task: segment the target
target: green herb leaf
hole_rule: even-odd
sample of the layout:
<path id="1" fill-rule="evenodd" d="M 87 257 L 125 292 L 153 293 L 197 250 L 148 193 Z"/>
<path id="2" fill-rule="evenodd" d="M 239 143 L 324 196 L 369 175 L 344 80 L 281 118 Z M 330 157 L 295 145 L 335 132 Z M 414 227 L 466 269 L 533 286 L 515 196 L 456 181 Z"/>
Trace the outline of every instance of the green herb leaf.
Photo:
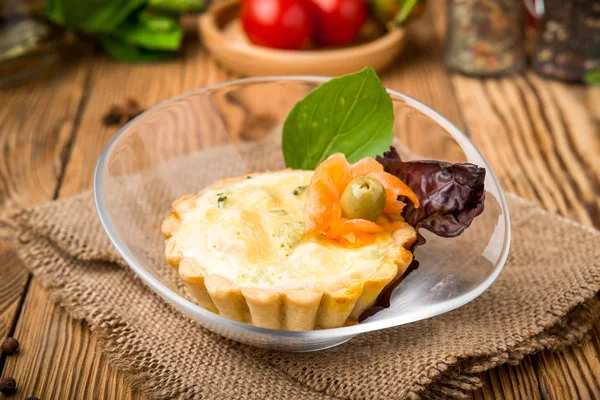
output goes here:
<path id="1" fill-rule="evenodd" d="M 150 30 L 154 32 L 160 32 L 171 31 L 178 28 L 178 20 L 175 16 L 168 14 L 162 14 L 158 12 L 146 9 L 138 13 L 137 19 L 139 23 Z"/>
<path id="2" fill-rule="evenodd" d="M 205 7 L 205 0 L 149 0 L 148 2 L 150 7 L 158 9 L 171 11 L 176 12 L 196 12 L 203 11 Z"/>
<path id="3" fill-rule="evenodd" d="M 175 25 L 171 30 L 163 31 L 159 31 L 151 29 L 135 20 L 130 19 L 121 25 L 115 30 L 114 35 L 117 36 L 125 42 L 129 44 L 151 50 L 170 51 L 175 51 L 179 49 L 181 45 L 183 35 L 182 30 L 179 25 Z"/>
<path id="4" fill-rule="evenodd" d="M 225 201 L 227 200 L 227 196 L 223 195 L 221 195 L 217 200 L 217 204 L 218 208 L 223 208 L 224 206 Z"/>
<path id="5" fill-rule="evenodd" d="M 105 52 L 114 59 L 127 62 L 146 62 L 170 59 L 174 57 L 177 53 L 163 51 L 149 50 L 138 47 L 125 42 L 119 38 L 109 35 L 100 35 L 100 42 Z"/>
<path id="6" fill-rule="evenodd" d="M 55 23 L 61 25 L 65 25 L 71 28 L 91 33 L 111 32 L 130 15 L 145 4 L 147 0 L 116 0 L 94 1 L 70 0 L 46 0 L 45 12 L 49 19 Z"/>
<path id="7" fill-rule="evenodd" d="M 417 4 L 419 0 L 400 0 L 401 5 L 401 9 L 400 11 L 395 18 L 395 23 L 398 25 L 403 25 L 407 20 L 416 4 Z"/>
<path id="8" fill-rule="evenodd" d="M 294 188 L 293 195 L 296 196 L 301 195 L 305 193 L 308 187 L 307 185 L 301 185 L 303 186 L 298 186 L 295 190 Z"/>
<path id="9" fill-rule="evenodd" d="M 600 68 L 587 72 L 584 76 L 584 81 L 589 85 L 595 86 L 596 85 L 600 85 Z"/>
<path id="10" fill-rule="evenodd" d="M 349 162 L 355 162 L 365 157 L 378 155 L 388 149 L 392 141 L 394 116 L 391 98 L 373 69 L 368 67 L 359 72 L 332 79 L 315 89 L 295 105 L 284 123 L 282 145 L 286 165 L 291 168 L 311 170 L 332 154 L 338 152 L 345 154 Z"/>

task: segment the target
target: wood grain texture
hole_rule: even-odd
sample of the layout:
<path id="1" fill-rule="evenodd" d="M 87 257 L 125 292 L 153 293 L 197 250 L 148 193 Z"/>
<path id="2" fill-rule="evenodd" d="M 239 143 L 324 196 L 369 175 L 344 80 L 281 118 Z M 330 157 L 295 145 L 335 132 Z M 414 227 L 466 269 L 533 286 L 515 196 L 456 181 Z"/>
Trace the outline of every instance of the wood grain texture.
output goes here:
<path id="1" fill-rule="evenodd" d="M 597 322 L 590 338 L 583 340 L 580 344 L 559 352 L 541 354 L 535 358 L 535 371 L 540 383 L 541 390 L 545 399 L 562 399 L 569 398 L 596 399 L 600 398 L 600 357 L 600 322 Z"/>
<path id="2" fill-rule="evenodd" d="M 411 41 L 394 67 L 381 76 L 385 84 L 423 101 L 469 133 L 491 163 L 504 188 L 533 200 L 551 210 L 589 224 L 597 222 L 600 197 L 598 193 L 600 111 L 597 106 L 600 95 L 596 89 L 587 90 L 541 79 L 532 74 L 501 80 L 476 80 L 447 74 L 442 63 L 445 16 L 444 1 L 433 1 L 425 17 L 409 27 Z M 122 104 L 132 96 L 146 108 L 182 92 L 234 77 L 221 69 L 198 45 L 191 44 L 182 59 L 161 64 L 137 65 L 117 63 L 97 54 L 88 60 L 88 68 L 78 65 L 66 70 L 58 80 L 36 82 L 0 93 L 0 103 L 10 98 L 10 107 L 0 107 L 0 149 L 10 148 L 10 159 L 0 156 L 0 205 L 9 198 L 21 204 L 37 203 L 58 195 L 65 197 L 90 188 L 95 160 L 116 129 L 102 126 L 101 118 L 112 104 Z M 53 305 L 45 291 L 33 279 L 24 303 L 21 294 L 27 282 L 27 274 L 13 259 L 9 250 L 0 254 L 0 264 L 19 271 L 9 274 L 11 278 L 0 283 L 0 329 L 14 330 L 22 345 L 21 355 L 6 358 L 3 375 L 14 375 L 19 385 L 18 400 L 32 394 L 42 398 L 87 398 L 124 399 L 143 398 L 127 385 L 124 374 L 112 369 L 97 347 L 84 322 L 71 320 L 63 310 Z M 484 387 L 472 395 L 477 399 L 600 398 L 598 378 L 600 346 L 597 326 L 592 338 L 562 352 L 526 358 L 519 366 L 506 365 L 481 375 Z M 20 308 L 17 325 L 11 324 Z M 230 127 L 243 134 L 245 129 Z"/>
<path id="3" fill-rule="evenodd" d="M 65 153 L 69 148 L 88 77 L 89 67 L 87 62 L 75 59 L 66 61 L 60 73 L 43 79 L 33 81 L 17 87 L 0 89 L 0 166 L 0 205 L 4 207 L 9 200 L 21 206 L 41 203 L 54 197 L 62 170 Z"/>
<path id="4" fill-rule="evenodd" d="M 547 87 L 560 106 L 566 138 L 579 163 L 575 168 L 576 173 L 585 173 L 589 180 L 583 183 L 582 202 L 588 212 L 592 223 L 596 228 L 600 227 L 600 217 L 598 213 L 600 197 L 598 166 L 600 151 L 600 132 L 599 103 L 588 101 L 598 92 L 598 88 L 575 87 L 556 82 L 549 82 L 539 79 L 535 82 L 541 90 Z M 556 353 L 543 352 L 534 358 L 534 366 L 543 396 L 548 399 L 578 398 L 587 399 L 596 399 L 600 397 L 600 319 L 596 323 L 590 338 L 583 339 L 579 344 Z"/>
<path id="5" fill-rule="evenodd" d="M 0 241 L 0 267 L 2 279 L 0 279 L 0 341 L 2 341 L 11 334 L 16 322 L 29 276 L 26 270 L 23 266 L 13 250 L 10 242 L 4 241 Z"/>
<path id="6" fill-rule="evenodd" d="M 428 41 L 431 54 L 427 57 L 435 57 L 436 61 L 435 66 L 437 76 L 444 76 L 445 85 L 434 85 L 432 90 L 436 91 L 441 103 L 453 103 L 448 107 L 455 108 L 455 114 L 446 114 L 443 108 L 433 107 L 471 137 L 478 127 L 473 125 L 473 121 L 469 124 L 464 115 L 466 109 L 477 105 L 475 99 L 466 100 L 460 96 L 455 87 L 456 76 L 450 76 L 443 65 L 444 42 L 446 34 L 446 1 L 433 1 L 428 3 L 427 14 L 431 21 L 428 27 L 431 36 Z M 537 379 L 531 364 L 530 357 L 526 357 L 520 365 L 505 365 L 482 374 L 483 387 L 471 395 L 475 398 L 480 399 L 535 399 L 541 396 Z M 487 114 L 480 114 L 479 123 L 486 123 Z M 489 154 L 482 150 L 488 160 L 494 154 Z M 497 174 L 503 174 L 502 170 L 495 170 Z"/>
<path id="7" fill-rule="evenodd" d="M 600 194 L 597 169 L 600 140 L 595 123 L 580 96 L 573 95 L 569 86 L 554 82 L 547 82 L 531 74 L 523 76 L 494 80 L 479 80 L 458 76 L 453 77 L 454 86 L 471 137 L 487 158 L 504 188 L 536 202 L 545 208 L 586 224 L 600 226 L 598 202 Z M 543 398 L 559 399 L 571 397 L 582 398 L 596 398 L 600 395 L 595 377 L 599 370 L 597 350 L 590 340 L 583 340 L 581 346 L 554 353 L 542 353 L 532 358 L 531 364 L 536 376 L 515 374 L 509 379 L 515 379 L 513 387 L 523 386 L 524 378 L 537 380 Z M 494 391 L 500 386 L 493 384 Z M 488 374 L 486 380 L 494 378 Z M 508 391 L 503 396 L 510 397 Z"/>
<path id="8" fill-rule="evenodd" d="M 149 64 L 127 64 L 116 62 L 100 55 L 94 62 L 87 106 L 82 116 L 80 127 L 76 135 L 60 192 L 60 196 L 73 194 L 91 187 L 95 163 L 107 142 L 117 131 L 117 127 L 106 127 L 102 125 L 102 119 L 112 104 L 122 105 L 129 98 L 137 100 L 143 108 L 149 108 L 165 100 L 187 91 L 232 78 L 230 74 L 220 69 L 198 45 L 189 47 L 183 58 L 163 63 Z"/>
<path id="9" fill-rule="evenodd" d="M 88 74 L 88 67 L 78 59 L 72 59 L 63 65 L 59 74 L 39 79 L 17 87 L 0 89 L 0 172 L 0 219 L 7 216 L 7 211 L 13 207 L 39 204 L 54 198 L 63 168 L 65 151 L 69 148 L 74 131 Z M 9 230 L 0 222 L 0 324 L 0 340 L 13 333 L 25 292 L 29 276 L 11 248 Z M 3 358 L 0 364 L 0 373 L 3 368 Z"/>
<path id="10" fill-rule="evenodd" d="M 20 351 L 18 355 L 7 357 L 3 376 L 13 376 L 18 383 L 18 391 L 13 398 L 24 399 L 30 396 L 36 396 L 41 399 L 118 399 L 130 400 L 142 398 L 125 383 L 124 374 L 115 374 L 98 350 L 95 341 L 90 336 L 89 329 L 85 322 L 71 319 L 65 311 L 57 307 L 34 279 L 31 283 L 15 333 L 20 343 Z"/>
<path id="11" fill-rule="evenodd" d="M 22 356 L 22 362 L 15 359 L 7 361 L 5 374 L 14 376 L 21 388 L 19 394 L 33 393 L 42 398 L 67 398 L 71 399 L 98 398 L 108 399 L 143 398 L 141 394 L 134 392 L 125 381 L 125 375 L 112 368 L 102 355 L 84 322 L 77 322 L 70 319 L 65 311 L 52 304 L 48 294 L 34 281 L 30 288 L 15 334 L 24 343 L 40 343 L 42 354 Z M 92 179 L 95 163 L 103 147 L 116 132 L 117 128 L 102 126 L 102 118 L 112 104 L 122 104 L 129 98 L 136 98 L 145 109 L 180 93 L 230 78 L 230 74 L 221 71 L 198 47 L 193 47 L 185 55 L 183 60 L 151 65 L 139 65 L 118 63 L 100 55 L 94 60 L 85 109 L 70 151 L 62 185 L 59 190 L 59 197 L 67 197 L 91 188 Z M 40 308 L 39 304 L 46 304 L 46 308 Z M 31 366 L 24 371 L 22 365 Z"/>
<path id="12" fill-rule="evenodd" d="M 538 386 L 538 382 L 530 358 L 526 358 L 519 366 L 505 365 L 494 369 L 482 375 L 483 385 L 481 389 L 473 393 L 473 398 L 478 400 L 489 399 L 509 400 L 510 399 L 530 399 L 534 400 L 543 398 Z"/>

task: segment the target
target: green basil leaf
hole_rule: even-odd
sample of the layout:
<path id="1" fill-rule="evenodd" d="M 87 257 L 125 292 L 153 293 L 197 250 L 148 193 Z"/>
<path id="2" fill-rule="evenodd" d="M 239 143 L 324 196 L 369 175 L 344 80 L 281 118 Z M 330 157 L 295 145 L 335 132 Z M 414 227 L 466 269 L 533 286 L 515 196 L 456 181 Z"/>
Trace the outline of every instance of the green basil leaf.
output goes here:
<path id="1" fill-rule="evenodd" d="M 100 36 L 100 42 L 105 52 L 114 59 L 127 62 L 149 62 L 174 58 L 178 53 L 164 51 L 148 50 L 125 42 L 117 37 L 106 34 Z"/>
<path id="2" fill-rule="evenodd" d="M 149 0 L 148 3 L 150 7 L 162 10 L 177 12 L 196 12 L 203 11 L 206 5 L 204 0 Z"/>
<path id="3" fill-rule="evenodd" d="M 418 2 L 418 0 L 401 0 L 401 9 L 397 16 L 395 17 L 395 21 L 397 25 L 402 25 L 406 22 L 412 11 Z"/>
<path id="4" fill-rule="evenodd" d="M 119 37 L 123 41 L 131 45 L 140 47 L 151 50 L 170 51 L 177 51 L 181 45 L 183 34 L 181 27 L 175 24 L 171 30 L 165 31 L 161 31 L 153 30 L 135 20 L 128 20 L 117 28 L 111 35 Z"/>
<path id="5" fill-rule="evenodd" d="M 64 13 L 62 9 L 62 3 L 57 0 L 46 0 L 45 7 L 45 13 L 48 19 L 52 22 L 60 26 L 64 26 L 66 22 L 65 21 Z"/>
<path id="6" fill-rule="evenodd" d="M 587 72 L 584 76 L 584 81 L 589 85 L 593 86 L 600 85 L 600 68 Z"/>
<path id="7" fill-rule="evenodd" d="M 90 33 L 94 33 L 111 32 L 129 16 L 145 4 L 147 0 L 46 0 L 46 14 L 50 20 L 60 25 L 65 25 L 68 27 Z"/>
<path id="8" fill-rule="evenodd" d="M 138 13 L 137 17 L 137 21 L 142 25 L 151 31 L 160 32 L 170 31 L 176 29 L 178 26 L 178 19 L 174 16 L 170 14 L 162 14 L 151 10 L 145 9 Z"/>
<path id="9" fill-rule="evenodd" d="M 338 152 L 345 154 L 349 162 L 355 162 L 363 158 L 383 153 L 392 144 L 394 115 L 391 98 L 373 69 L 368 67 L 359 72 L 332 79 L 312 91 L 302 100 L 295 105 L 284 123 L 282 145 L 286 165 L 291 168 L 311 170 L 332 154 Z"/>

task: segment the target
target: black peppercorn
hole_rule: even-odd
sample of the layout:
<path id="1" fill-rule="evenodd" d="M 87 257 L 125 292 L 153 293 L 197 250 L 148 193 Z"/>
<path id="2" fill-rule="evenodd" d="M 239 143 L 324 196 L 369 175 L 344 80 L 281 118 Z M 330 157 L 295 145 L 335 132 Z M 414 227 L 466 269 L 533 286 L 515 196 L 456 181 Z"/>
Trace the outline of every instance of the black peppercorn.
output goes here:
<path id="1" fill-rule="evenodd" d="M 5 377 L 7 378 L 3 378 L 0 382 L 0 392 L 8 396 L 13 394 L 16 392 L 17 388 L 16 382 L 14 378 L 10 377 Z"/>
<path id="2" fill-rule="evenodd" d="M 9 337 L 3 342 L 1 346 L 2 352 L 3 352 L 8 355 L 11 355 L 17 352 L 19 346 L 19 342 L 14 338 L 13 337 Z"/>

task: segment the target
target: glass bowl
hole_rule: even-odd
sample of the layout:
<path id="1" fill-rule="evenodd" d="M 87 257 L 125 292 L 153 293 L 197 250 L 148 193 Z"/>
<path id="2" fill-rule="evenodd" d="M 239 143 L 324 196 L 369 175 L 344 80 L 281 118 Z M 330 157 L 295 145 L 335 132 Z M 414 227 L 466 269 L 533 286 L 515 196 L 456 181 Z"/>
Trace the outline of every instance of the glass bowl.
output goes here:
<path id="1" fill-rule="evenodd" d="M 507 258 L 510 240 L 510 222 L 504 195 L 490 166 L 468 137 L 435 111 L 409 96 L 390 90 L 395 112 L 395 145 L 405 159 L 431 159 L 455 162 L 469 162 L 487 168 L 485 210 L 460 237 L 447 240 L 424 232 L 428 243 L 418 248 L 415 255 L 421 264 L 394 291 L 390 307 L 357 325 L 331 329 L 295 332 L 259 328 L 222 317 L 199 307 L 185 291 L 176 273 L 164 260 L 164 239 L 160 231 L 161 222 L 170 213 L 172 201 L 186 194 L 196 193 L 217 180 L 254 171 L 276 170 L 284 167 L 281 145 L 281 127 L 293 105 L 327 78 L 303 76 L 284 76 L 243 79 L 215 85 L 186 93 L 153 107 L 123 127 L 109 142 L 99 158 L 94 179 L 94 195 L 100 220 L 114 246 L 137 275 L 172 306 L 207 329 L 239 342 L 266 348 L 291 351 L 312 351 L 336 346 L 359 334 L 413 322 L 448 312 L 476 298 L 497 278 Z"/>

